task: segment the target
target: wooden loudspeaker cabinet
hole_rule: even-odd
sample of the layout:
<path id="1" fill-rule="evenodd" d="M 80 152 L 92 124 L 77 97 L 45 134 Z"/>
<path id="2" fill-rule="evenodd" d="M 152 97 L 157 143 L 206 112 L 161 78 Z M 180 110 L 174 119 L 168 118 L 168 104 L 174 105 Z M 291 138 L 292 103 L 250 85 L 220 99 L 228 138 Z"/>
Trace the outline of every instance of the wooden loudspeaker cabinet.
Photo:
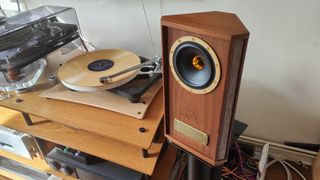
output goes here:
<path id="1" fill-rule="evenodd" d="M 235 14 L 220 12 L 207 12 L 201 13 L 163 16 L 161 20 L 162 30 L 163 62 L 163 76 L 165 107 L 165 130 L 166 136 L 170 141 L 191 153 L 210 164 L 215 166 L 223 164 L 227 158 L 233 122 L 236 106 L 242 71 L 249 34 L 248 31 Z"/>

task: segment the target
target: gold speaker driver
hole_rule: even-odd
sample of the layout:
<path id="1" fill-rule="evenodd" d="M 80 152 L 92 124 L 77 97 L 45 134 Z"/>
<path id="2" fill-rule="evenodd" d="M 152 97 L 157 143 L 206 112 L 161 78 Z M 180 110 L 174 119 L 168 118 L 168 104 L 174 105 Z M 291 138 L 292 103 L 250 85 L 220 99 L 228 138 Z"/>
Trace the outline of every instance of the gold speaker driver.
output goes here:
<path id="1" fill-rule="evenodd" d="M 141 63 L 140 58 L 135 54 L 131 52 L 119 49 L 109 49 L 105 50 L 99 50 L 92 52 L 85 53 L 74 58 L 68 61 L 60 67 L 58 71 L 58 75 L 63 85 L 70 89 L 78 91 L 91 91 L 106 90 L 114 88 L 122 85 L 128 82 L 134 78 L 138 74 L 138 70 L 133 70 L 129 72 L 125 73 L 113 78 L 112 82 L 107 84 L 103 84 L 99 81 L 101 77 L 111 75 L 137 65 Z"/>

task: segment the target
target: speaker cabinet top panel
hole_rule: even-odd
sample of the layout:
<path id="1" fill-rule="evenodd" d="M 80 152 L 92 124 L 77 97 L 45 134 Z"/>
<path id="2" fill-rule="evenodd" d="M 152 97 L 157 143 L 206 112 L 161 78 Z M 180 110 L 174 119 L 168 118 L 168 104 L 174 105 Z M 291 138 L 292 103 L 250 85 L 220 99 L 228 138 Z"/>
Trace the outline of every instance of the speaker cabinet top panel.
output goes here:
<path id="1" fill-rule="evenodd" d="M 174 15 L 163 16 L 161 19 L 161 24 L 170 27 L 187 31 L 189 31 L 222 39 L 229 40 L 236 36 L 248 36 L 249 32 L 236 15 L 231 13 L 219 12 L 213 11 L 215 12 L 208 12 L 188 14 Z"/>

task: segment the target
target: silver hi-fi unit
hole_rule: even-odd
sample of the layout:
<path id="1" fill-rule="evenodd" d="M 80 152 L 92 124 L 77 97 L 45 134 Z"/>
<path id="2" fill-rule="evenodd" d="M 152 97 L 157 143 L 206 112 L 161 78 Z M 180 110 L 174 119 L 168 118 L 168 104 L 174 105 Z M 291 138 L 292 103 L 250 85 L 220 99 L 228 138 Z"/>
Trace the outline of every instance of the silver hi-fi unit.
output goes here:
<path id="1" fill-rule="evenodd" d="M 32 159 L 37 155 L 39 151 L 35 141 L 33 137 L 25 133 L 1 126 L 0 127 L 0 150 L 3 150 L 8 152 L 14 154 L 25 157 L 25 158 Z"/>

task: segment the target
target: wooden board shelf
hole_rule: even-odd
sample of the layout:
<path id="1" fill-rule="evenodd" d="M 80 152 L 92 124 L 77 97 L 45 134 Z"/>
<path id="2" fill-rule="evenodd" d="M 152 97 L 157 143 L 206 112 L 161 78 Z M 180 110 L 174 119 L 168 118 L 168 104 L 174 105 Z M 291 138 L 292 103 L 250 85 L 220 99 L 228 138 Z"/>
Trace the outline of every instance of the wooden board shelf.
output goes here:
<path id="1" fill-rule="evenodd" d="M 52 99 L 47 99 L 39 96 L 46 88 L 41 86 L 41 84 L 29 92 L 22 94 L 11 94 L 11 98 L 1 101 L 0 102 L 0 106 L 35 115 L 67 126 L 101 135 L 105 137 L 141 148 L 148 149 L 150 148 L 158 127 L 162 119 L 164 111 L 163 109 L 162 94 L 162 90 L 159 91 L 150 106 L 146 114 L 144 119 L 140 120 L 126 115 L 106 110 L 85 105 Z M 140 133 L 138 129 L 142 127 L 146 129 L 146 133 Z M 17 97 L 23 101 L 21 102 L 16 102 Z"/>
<path id="2" fill-rule="evenodd" d="M 0 169 L 0 175 L 1 175 L 10 179 L 11 180 L 26 180 L 22 177 L 7 171 Z M 0 180 L 3 180 L 1 178 L 0 176 Z"/>
<path id="3" fill-rule="evenodd" d="M 149 175 L 153 173 L 160 151 L 162 147 L 162 143 L 153 143 L 148 150 L 149 154 L 149 158 L 143 158 L 141 152 L 141 148 L 123 143 L 106 137 L 82 130 L 69 127 L 61 124 L 46 120 L 44 118 L 36 116 L 31 116 L 35 124 L 29 127 L 24 120 L 20 112 L 1 107 L 0 108 L 0 125 L 20 131 L 28 133 L 32 135 L 43 139 L 49 141 L 83 151 L 83 152 L 94 155 L 101 158 Z M 120 133 L 126 134 L 124 131 Z"/>

